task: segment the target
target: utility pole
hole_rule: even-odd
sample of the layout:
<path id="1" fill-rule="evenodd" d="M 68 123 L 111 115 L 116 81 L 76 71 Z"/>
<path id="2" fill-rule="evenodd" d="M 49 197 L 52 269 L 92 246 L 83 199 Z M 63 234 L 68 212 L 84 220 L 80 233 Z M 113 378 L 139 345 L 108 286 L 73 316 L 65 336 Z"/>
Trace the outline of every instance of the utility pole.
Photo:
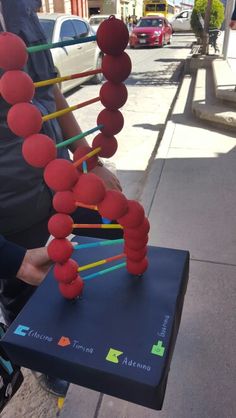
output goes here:
<path id="1" fill-rule="evenodd" d="M 224 38 L 222 54 L 224 59 L 227 59 L 228 48 L 230 32 L 230 28 L 229 25 L 233 11 L 234 4 L 234 0 L 227 0 L 225 11 L 225 27 Z"/>
<path id="2" fill-rule="evenodd" d="M 205 16 L 204 20 L 203 37 L 202 55 L 207 55 L 209 51 L 209 27 L 211 8 L 212 4 L 212 0 L 208 0 L 206 8 Z"/>

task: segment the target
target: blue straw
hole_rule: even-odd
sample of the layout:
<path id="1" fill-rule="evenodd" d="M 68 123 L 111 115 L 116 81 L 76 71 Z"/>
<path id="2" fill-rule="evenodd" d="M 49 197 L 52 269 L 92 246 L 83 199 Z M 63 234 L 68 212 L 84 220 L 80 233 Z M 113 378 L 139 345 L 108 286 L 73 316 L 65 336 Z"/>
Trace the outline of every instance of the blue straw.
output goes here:
<path id="1" fill-rule="evenodd" d="M 124 239 L 118 239 L 114 240 L 110 240 L 100 241 L 92 243 L 83 244 L 79 244 L 75 246 L 74 245 L 74 250 L 89 248 L 100 246 L 105 246 L 118 244 L 122 244 L 124 241 Z"/>

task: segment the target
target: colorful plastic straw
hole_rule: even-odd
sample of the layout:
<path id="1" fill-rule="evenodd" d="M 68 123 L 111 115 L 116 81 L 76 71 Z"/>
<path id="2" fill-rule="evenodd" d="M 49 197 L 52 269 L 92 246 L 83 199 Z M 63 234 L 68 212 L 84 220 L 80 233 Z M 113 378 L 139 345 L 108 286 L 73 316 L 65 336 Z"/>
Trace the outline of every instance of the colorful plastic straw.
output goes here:
<path id="1" fill-rule="evenodd" d="M 113 261 L 118 260 L 125 257 L 126 255 L 125 253 L 121 253 L 121 254 L 109 257 L 109 258 L 96 261 L 97 262 L 90 263 L 86 265 L 82 266 L 81 265 L 78 269 L 79 272 L 102 265 Z"/>
<path id="2" fill-rule="evenodd" d="M 93 156 L 97 154 L 101 151 L 101 147 L 98 147 L 94 149 L 85 155 L 75 162 L 72 164 L 76 167 L 77 167 L 83 163 L 83 162 L 87 160 Z"/>
<path id="3" fill-rule="evenodd" d="M 83 280 L 89 280 L 102 275 L 113 271 L 124 267 L 126 266 L 126 262 L 124 262 L 119 264 L 118 264 L 114 266 L 110 267 L 106 269 L 101 270 L 95 273 L 93 273 L 89 275 L 82 277 Z"/>
<path id="4" fill-rule="evenodd" d="M 98 74 L 102 72 L 102 69 L 100 68 L 97 69 L 73 74 L 65 76 L 56 77 L 51 79 L 43 80 L 38 82 L 34 82 L 34 87 L 37 88 L 54 84 L 63 82 L 64 81 L 80 78 L 86 77 L 90 75 L 94 75 Z"/>
<path id="5" fill-rule="evenodd" d="M 123 229 L 123 227 L 121 225 L 117 224 L 72 224 L 73 228 L 87 228 L 91 229 L 95 228 L 110 229 Z"/>
<path id="6" fill-rule="evenodd" d="M 110 240 L 98 241 L 96 242 L 84 244 L 78 244 L 74 246 L 74 250 L 77 250 L 91 248 L 101 246 L 107 246 L 119 244 L 123 244 L 124 243 L 124 239 L 120 238 L 122 239 Z"/>
<path id="7" fill-rule="evenodd" d="M 62 41 L 55 43 L 50 43 L 32 46 L 27 48 L 28 53 L 33 53 L 38 52 L 44 50 L 51 49 L 73 45 L 81 43 L 84 43 L 94 41 L 96 40 L 96 35 L 88 37 L 72 40 Z"/>
<path id="8" fill-rule="evenodd" d="M 76 105 L 71 106 L 64 109 L 59 110 L 55 112 L 45 115 L 42 118 L 43 122 L 56 118 L 60 117 L 70 112 L 75 110 L 86 106 L 94 103 L 100 101 L 100 97 L 96 97 L 96 98 L 91 99 Z"/>
<path id="9" fill-rule="evenodd" d="M 90 134 L 98 130 L 102 130 L 100 129 L 104 126 L 100 124 L 95 127 L 88 130 L 66 140 L 60 143 L 56 144 L 56 148 L 59 148 L 70 145 L 72 143 L 77 140 L 81 139 Z"/>

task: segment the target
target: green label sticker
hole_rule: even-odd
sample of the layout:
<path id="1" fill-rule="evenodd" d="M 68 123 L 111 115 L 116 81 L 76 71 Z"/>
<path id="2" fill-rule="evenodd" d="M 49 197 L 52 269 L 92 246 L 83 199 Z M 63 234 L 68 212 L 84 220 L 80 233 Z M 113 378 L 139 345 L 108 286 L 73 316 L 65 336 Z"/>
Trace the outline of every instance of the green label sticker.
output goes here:
<path id="1" fill-rule="evenodd" d="M 106 360 L 114 363 L 119 363 L 119 361 L 118 357 L 124 353 L 115 349 L 110 348 L 110 349 L 106 357 Z"/>
<path id="2" fill-rule="evenodd" d="M 152 346 L 151 353 L 158 356 L 163 357 L 165 351 L 165 347 L 163 346 L 162 345 L 162 341 L 158 341 L 157 344 L 155 344 Z"/>

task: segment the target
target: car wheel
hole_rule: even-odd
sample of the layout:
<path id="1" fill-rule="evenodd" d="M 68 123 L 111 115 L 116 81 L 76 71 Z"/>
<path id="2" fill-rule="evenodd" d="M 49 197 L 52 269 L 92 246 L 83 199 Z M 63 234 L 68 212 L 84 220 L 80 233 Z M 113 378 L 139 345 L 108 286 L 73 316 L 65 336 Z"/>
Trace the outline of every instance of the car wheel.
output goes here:
<path id="1" fill-rule="evenodd" d="M 95 84 L 101 84 L 104 79 L 104 77 L 102 73 L 100 73 L 96 74 L 92 79 L 92 82 Z M 100 54 L 97 59 L 96 65 L 96 69 L 101 68 L 102 64 L 102 58 L 103 58 L 102 54 Z"/>

